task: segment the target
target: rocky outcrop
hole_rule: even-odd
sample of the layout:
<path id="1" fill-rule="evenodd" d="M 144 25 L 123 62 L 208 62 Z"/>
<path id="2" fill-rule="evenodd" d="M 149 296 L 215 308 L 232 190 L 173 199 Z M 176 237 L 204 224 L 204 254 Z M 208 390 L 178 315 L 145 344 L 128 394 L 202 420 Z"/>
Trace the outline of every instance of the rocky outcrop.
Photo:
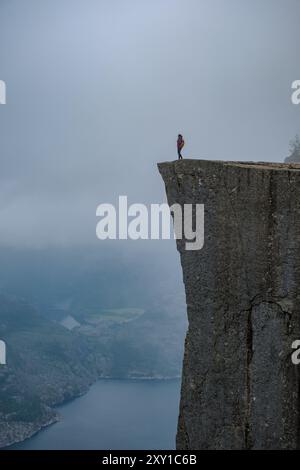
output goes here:
<path id="1" fill-rule="evenodd" d="M 0 448 L 12 445 L 23 441 L 33 436 L 46 427 L 54 424 L 59 421 L 59 416 L 49 409 L 49 416 L 47 420 L 45 416 L 36 422 L 18 422 L 0 421 Z"/>
<path id="2" fill-rule="evenodd" d="M 177 444 L 177 449 L 296 449 L 300 446 L 299 389 L 299 369 L 291 362 L 292 342 L 300 337 L 300 165 L 291 165 L 263 163 L 184 160 L 176 162 L 159 164 L 159 170 L 164 180 L 169 204 L 201 203 L 205 205 L 205 241 L 203 249 L 198 251 L 185 251 L 185 240 L 177 240 L 177 247 L 180 253 L 186 297 L 189 326 L 186 338 Z"/>
<path id="3" fill-rule="evenodd" d="M 298 135 L 297 135 L 290 145 L 291 155 L 286 158 L 285 159 L 285 163 L 300 163 L 300 139 Z"/>
<path id="4" fill-rule="evenodd" d="M 290 156 L 286 157 L 285 159 L 285 163 L 300 163 L 300 155 L 299 150 L 295 149 Z"/>

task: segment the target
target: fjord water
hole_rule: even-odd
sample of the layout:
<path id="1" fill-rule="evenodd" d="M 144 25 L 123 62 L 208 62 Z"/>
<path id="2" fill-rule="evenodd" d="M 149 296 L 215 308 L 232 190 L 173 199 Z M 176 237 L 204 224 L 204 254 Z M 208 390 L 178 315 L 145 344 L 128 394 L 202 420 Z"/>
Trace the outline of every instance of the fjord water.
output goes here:
<path id="1" fill-rule="evenodd" d="M 180 380 L 101 380 L 91 387 L 87 394 L 58 408 L 61 417 L 61 421 L 51 426 L 29 439 L 11 448 L 22 450 L 71 449 L 129 450 L 174 449 L 179 406 L 180 386 Z"/>

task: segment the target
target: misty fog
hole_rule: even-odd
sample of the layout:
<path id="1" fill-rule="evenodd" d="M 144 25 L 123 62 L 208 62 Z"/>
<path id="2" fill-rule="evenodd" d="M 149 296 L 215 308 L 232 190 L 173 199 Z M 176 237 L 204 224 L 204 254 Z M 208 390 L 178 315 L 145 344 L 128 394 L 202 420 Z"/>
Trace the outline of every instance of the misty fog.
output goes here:
<path id="1" fill-rule="evenodd" d="M 185 157 L 220 159 L 282 161 L 288 153 L 288 144 L 299 128 L 299 109 L 290 102 L 291 83 L 300 76 L 296 60 L 298 56 L 300 4 L 298 0 L 146 0 L 57 0 L 41 1 L 0 0 L 0 78 L 7 84 L 7 104 L 0 107 L 1 170 L 0 175 L 0 242 L 2 246 L 41 248 L 51 245 L 74 246 L 95 244 L 95 249 L 106 249 L 105 243 L 95 240 L 96 206 L 103 202 L 116 203 L 119 195 L 127 195 L 130 202 L 161 202 L 165 201 L 164 188 L 156 167 L 156 162 L 176 159 L 176 136 L 181 131 L 186 139 Z M 161 250 L 174 254 L 174 243 L 149 241 L 143 244 L 142 250 Z M 128 242 L 128 250 L 139 250 L 141 244 Z M 116 241 L 112 249 L 119 249 Z"/>

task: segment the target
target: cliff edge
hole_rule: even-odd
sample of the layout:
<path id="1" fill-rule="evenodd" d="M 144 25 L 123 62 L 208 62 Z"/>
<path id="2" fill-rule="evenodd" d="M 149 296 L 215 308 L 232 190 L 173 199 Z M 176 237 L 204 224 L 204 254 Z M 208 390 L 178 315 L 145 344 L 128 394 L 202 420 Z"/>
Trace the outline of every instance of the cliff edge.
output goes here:
<path id="1" fill-rule="evenodd" d="M 300 405 L 299 366 L 293 365 L 291 358 L 293 341 L 300 339 L 300 165 L 193 160 L 184 160 L 157 165 L 165 183 L 169 204 L 205 204 L 205 246 L 200 251 L 186 251 L 184 239 L 176 241 L 183 271 L 189 326 L 186 339 L 177 440 L 177 449 L 296 449 L 300 447 Z"/>

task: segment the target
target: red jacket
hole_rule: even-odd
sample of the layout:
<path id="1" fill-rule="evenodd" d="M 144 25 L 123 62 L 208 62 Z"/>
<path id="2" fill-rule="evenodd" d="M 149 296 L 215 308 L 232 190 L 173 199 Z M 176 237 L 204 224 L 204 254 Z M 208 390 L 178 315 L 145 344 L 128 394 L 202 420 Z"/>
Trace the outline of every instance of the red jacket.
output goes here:
<path id="1" fill-rule="evenodd" d="M 177 141 L 177 146 L 178 150 L 182 150 L 183 146 L 184 148 L 185 143 L 183 138 L 178 138 Z"/>

